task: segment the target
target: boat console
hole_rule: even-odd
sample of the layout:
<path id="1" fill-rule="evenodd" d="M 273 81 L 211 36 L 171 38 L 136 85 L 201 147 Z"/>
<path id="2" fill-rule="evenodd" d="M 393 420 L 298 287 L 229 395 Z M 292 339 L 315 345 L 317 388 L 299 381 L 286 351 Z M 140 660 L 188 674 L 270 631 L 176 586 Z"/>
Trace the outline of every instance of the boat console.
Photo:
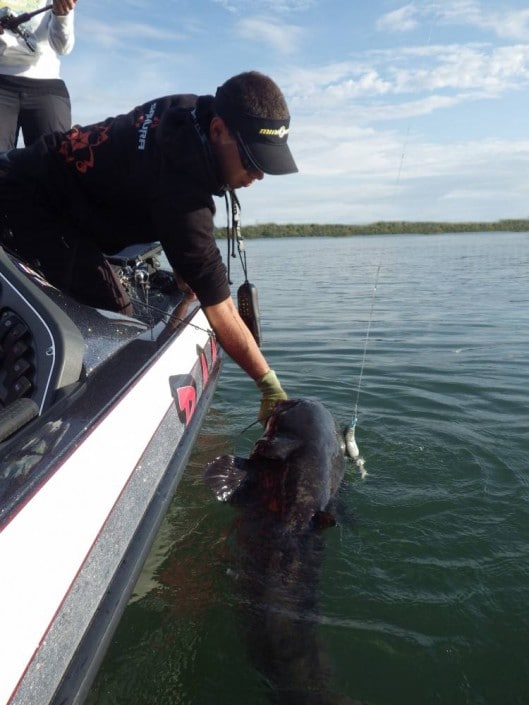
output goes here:
<path id="1" fill-rule="evenodd" d="M 4 249 L 0 247 L 0 441 L 10 435 L 36 415 L 40 414 L 54 402 L 57 392 L 78 381 L 81 374 L 85 344 L 81 333 L 73 322 L 34 282 L 40 276 L 23 264 L 10 258 Z"/>

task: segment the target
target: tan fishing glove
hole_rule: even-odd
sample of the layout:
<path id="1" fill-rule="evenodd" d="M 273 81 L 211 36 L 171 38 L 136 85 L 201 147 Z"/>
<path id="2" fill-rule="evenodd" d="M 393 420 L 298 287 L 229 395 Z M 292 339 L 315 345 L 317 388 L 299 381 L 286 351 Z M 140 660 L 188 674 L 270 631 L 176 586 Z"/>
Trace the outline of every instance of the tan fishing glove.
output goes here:
<path id="1" fill-rule="evenodd" d="M 260 408 L 258 416 L 259 420 L 264 426 L 274 407 L 277 402 L 288 398 L 281 385 L 274 371 L 269 369 L 260 379 L 256 380 L 256 384 L 262 394 Z"/>

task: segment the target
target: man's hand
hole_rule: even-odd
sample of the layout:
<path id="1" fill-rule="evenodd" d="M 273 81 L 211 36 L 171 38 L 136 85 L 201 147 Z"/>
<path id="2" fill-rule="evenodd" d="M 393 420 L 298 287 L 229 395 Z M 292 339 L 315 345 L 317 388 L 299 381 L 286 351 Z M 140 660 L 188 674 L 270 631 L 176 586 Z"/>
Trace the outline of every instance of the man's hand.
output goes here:
<path id="1" fill-rule="evenodd" d="M 261 423 L 264 426 L 274 407 L 278 401 L 287 399 L 287 395 L 282 388 L 274 370 L 268 370 L 260 379 L 256 380 L 257 386 L 262 393 L 261 403 L 258 418 Z"/>

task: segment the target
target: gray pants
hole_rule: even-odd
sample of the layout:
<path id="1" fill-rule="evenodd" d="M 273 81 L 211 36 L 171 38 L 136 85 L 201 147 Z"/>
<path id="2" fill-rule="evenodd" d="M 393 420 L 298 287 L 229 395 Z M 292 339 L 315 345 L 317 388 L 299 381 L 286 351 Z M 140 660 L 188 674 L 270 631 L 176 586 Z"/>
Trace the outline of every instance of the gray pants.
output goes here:
<path id="1" fill-rule="evenodd" d="M 31 79 L 24 77 L 9 76 L 0 74 L 0 151 L 6 151 L 15 147 L 21 130 L 24 141 L 24 146 L 28 146 L 34 142 L 43 134 L 55 131 L 68 131 L 71 126 L 71 107 L 69 95 L 66 86 L 61 79 Z"/>

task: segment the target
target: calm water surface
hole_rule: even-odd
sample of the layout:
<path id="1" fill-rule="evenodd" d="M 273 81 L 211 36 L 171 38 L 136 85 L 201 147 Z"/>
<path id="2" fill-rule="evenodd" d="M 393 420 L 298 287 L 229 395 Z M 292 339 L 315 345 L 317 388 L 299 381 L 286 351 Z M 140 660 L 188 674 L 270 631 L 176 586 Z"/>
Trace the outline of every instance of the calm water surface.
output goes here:
<path id="1" fill-rule="evenodd" d="M 348 423 L 358 399 L 357 440 L 369 474 L 365 479 L 350 465 L 342 491 L 338 526 L 325 532 L 325 550 L 317 608 L 306 615 L 332 668 L 332 691 L 367 705 L 527 705 L 529 701 L 529 376 L 528 287 L 529 234 L 489 234 L 260 240 L 247 242 L 249 277 L 259 288 L 264 342 L 263 349 L 290 396 L 316 396 L 328 406 L 341 424 Z M 204 463 L 226 451 L 246 455 L 259 434 L 258 427 L 243 431 L 255 418 L 259 396 L 250 381 L 228 360 L 197 447 L 87 703 L 91 705 L 265 705 L 268 701 L 266 684 L 253 665 L 241 629 L 238 592 L 228 543 L 235 510 L 217 503 L 202 483 Z"/>

